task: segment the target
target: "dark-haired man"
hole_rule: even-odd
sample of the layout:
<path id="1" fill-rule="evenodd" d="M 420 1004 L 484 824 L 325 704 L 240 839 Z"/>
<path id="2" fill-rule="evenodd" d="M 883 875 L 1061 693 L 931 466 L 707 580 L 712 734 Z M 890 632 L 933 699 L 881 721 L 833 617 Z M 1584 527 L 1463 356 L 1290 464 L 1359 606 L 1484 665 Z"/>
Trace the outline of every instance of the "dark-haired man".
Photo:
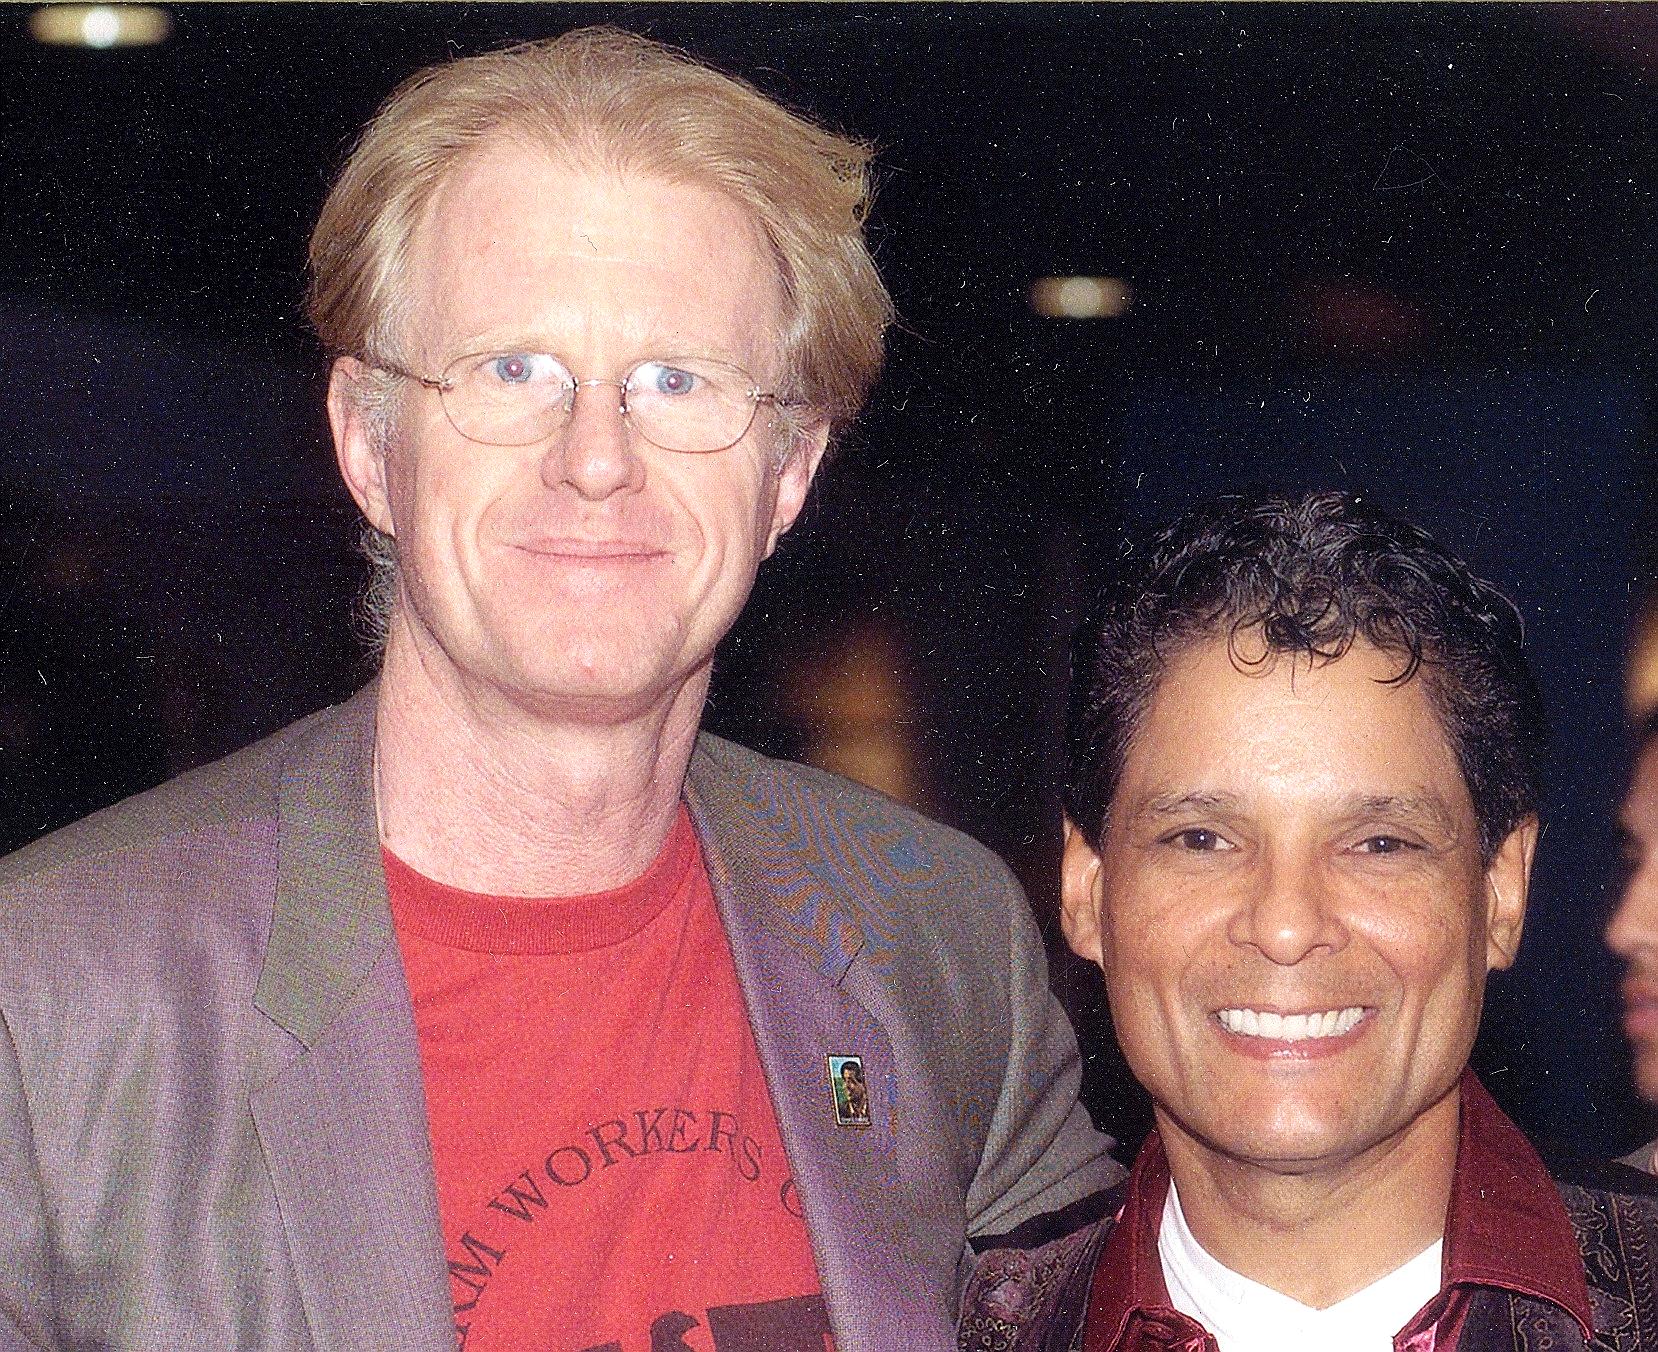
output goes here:
<path id="1" fill-rule="evenodd" d="M 1467 1069 L 1488 971 L 1511 964 L 1521 935 L 1534 844 L 1541 712 L 1513 606 L 1425 536 L 1344 495 L 1229 500 L 1196 510 L 1125 566 L 1076 641 L 1069 735 L 1063 897 L 1068 941 L 1103 970 L 1116 1032 L 1132 1069 L 1153 1096 L 1156 1124 L 1125 1187 L 1117 1217 L 1042 1248 L 1001 1247 L 982 1264 L 967 1297 L 961 1340 L 967 1349 L 1086 1347 L 1087 1352 L 1412 1352 L 1567 1347 L 1658 1348 L 1658 1204 L 1638 1174 L 1607 1165 L 1613 1189 L 1555 1180 Z"/>

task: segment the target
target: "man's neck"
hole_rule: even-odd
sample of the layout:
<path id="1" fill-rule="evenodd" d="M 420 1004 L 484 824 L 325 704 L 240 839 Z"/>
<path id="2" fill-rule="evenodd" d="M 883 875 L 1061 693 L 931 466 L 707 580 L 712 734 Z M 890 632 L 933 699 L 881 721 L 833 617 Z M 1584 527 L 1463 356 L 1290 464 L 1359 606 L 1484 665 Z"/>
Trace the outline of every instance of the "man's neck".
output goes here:
<path id="1" fill-rule="evenodd" d="M 1455 1169 L 1458 1128 L 1458 1095 L 1454 1090 L 1396 1138 L 1339 1165 L 1302 1172 L 1287 1172 L 1219 1155 L 1158 1112 L 1158 1126 L 1190 1231 L 1205 1250 L 1229 1269 L 1314 1308 L 1325 1309 L 1393 1271 L 1442 1237 Z"/>
<path id="2" fill-rule="evenodd" d="M 478 690 L 393 636 L 382 671 L 375 743 L 375 789 L 382 844 L 420 873 L 451 886 L 501 896 L 575 896 L 619 887 L 644 873 L 671 832 L 706 693 L 708 672 L 698 673 L 663 704 L 626 719 L 606 720 L 552 707 L 528 708 L 489 690 Z"/>

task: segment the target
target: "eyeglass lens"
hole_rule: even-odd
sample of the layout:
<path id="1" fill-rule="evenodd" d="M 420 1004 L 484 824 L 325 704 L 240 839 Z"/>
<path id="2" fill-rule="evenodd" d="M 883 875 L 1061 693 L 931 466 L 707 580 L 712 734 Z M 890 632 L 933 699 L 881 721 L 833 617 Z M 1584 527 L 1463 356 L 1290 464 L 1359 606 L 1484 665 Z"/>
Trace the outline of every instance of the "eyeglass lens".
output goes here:
<path id="1" fill-rule="evenodd" d="M 505 446 L 528 445 L 550 436 L 573 410 L 575 398 L 589 385 L 588 398 L 620 382 L 628 421 L 641 436 L 663 449 L 692 453 L 706 453 L 728 448 L 743 437 L 753 419 L 758 402 L 752 378 L 739 368 L 710 359 L 680 358 L 648 360 L 633 367 L 622 382 L 578 381 L 559 360 L 545 353 L 481 353 L 457 359 L 444 373 L 441 395 L 448 419 L 460 434 L 478 442 Z"/>

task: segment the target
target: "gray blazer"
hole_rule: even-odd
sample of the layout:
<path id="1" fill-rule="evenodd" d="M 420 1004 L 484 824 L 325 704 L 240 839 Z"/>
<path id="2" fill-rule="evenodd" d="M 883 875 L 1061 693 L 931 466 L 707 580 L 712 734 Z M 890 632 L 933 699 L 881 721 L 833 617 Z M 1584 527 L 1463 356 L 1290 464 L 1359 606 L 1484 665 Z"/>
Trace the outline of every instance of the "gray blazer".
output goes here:
<path id="1" fill-rule="evenodd" d="M 81 822 L 0 862 L 0 1348 L 453 1350 L 455 1341 L 409 994 L 391 931 L 370 788 L 373 689 L 242 752 Z M 1045 960 L 1021 894 L 1000 862 L 973 842 L 840 779 L 703 737 L 686 786 L 801 1199 L 839 1352 L 950 1348 L 970 1237 L 996 1235 L 1108 1185 L 1119 1174 L 1077 1103 L 1077 1045 L 1045 984 Z M 835 1125 L 825 1055 L 862 1055 L 875 1127 L 852 1131 Z"/>

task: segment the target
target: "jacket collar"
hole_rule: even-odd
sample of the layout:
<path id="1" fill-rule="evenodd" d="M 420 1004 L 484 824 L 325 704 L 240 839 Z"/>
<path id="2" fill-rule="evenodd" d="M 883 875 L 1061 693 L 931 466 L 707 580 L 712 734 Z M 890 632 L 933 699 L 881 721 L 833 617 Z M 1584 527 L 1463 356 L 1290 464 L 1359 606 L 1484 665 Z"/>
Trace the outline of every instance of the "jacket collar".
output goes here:
<path id="1" fill-rule="evenodd" d="M 272 929 L 255 996 L 256 1007 L 310 1048 L 372 972 L 393 938 L 371 785 L 377 687 L 371 684 L 347 702 L 313 718 L 296 736 L 279 783 L 279 867 Z M 839 985 L 868 937 L 845 898 L 850 879 L 867 885 L 873 870 L 834 852 L 849 845 L 803 813 L 801 804 L 779 800 L 775 785 L 732 770 L 733 760 L 749 754 L 707 734 L 699 736 L 687 776 L 686 794 L 712 873 L 745 881 L 725 894 L 727 931 L 759 929 L 792 948 L 825 980 Z"/>
<path id="2" fill-rule="evenodd" d="M 1105 1243 L 1090 1288 L 1086 1328 L 1086 1352 L 1112 1352 L 1122 1346 L 1132 1320 L 1157 1326 L 1152 1340 L 1175 1348 L 1184 1344 L 1196 1349 L 1210 1345 L 1200 1325 L 1172 1308 L 1157 1249 L 1161 1215 L 1170 1185 L 1169 1165 L 1155 1129 L 1142 1145 L 1127 1182 L 1125 1199 Z"/>
<path id="3" fill-rule="evenodd" d="M 1463 1072 L 1457 1162 L 1446 1225 L 1444 1287 L 1490 1287 L 1548 1302 L 1572 1315 L 1587 1341 L 1593 1333 L 1593 1315 L 1583 1262 L 1574 1229 L 1557 1188 L 1531 1144 L 1498 1107 L 1471 1071 Z"/>
<path id="4" fill-rule="evenodd" d="M 372 786 L 372 757 L 377 688 L 370 686 L 342 705 L 318 715 L 299 732 L 282 770 L 278 791 L 279 839 L 278 874 L 272 929 L 255 996 L 255 1006 L 310 1049 L 363 984 L 390 944 L 391 925 L 380 856 Z"/>
<path id="5" fill-rule="evenodd" d="M 306 1049 L 252 1097 L 309 1317 L 321 1346 L 349 1346 L 352 1326 L 395 1328 L 388 1345 L 436 1350 L 454 1345 L 418 1054 L 405 977 L 392 933 L 379 847 L 371 775 L 376 689 L 371 687 L 297 731 L 279 785 L 279 869 L 272 932 L 254 1003 Z M 848 833 L 749 753 L 705 735 L 693 755 L 685 790 L 744 995 L 841 1352 L 901 1344 L 944 1346 L 952 1337 L 954 1292 L 936 1264 L 910 1252 L 933 1237 L 892 1196 L 906 1185 L 899 1168 L 897 1066 L 886 1029 L 843 984 L 872 938 L 853 903 L 904 864 L 904 842 Z M 871 1089 L 873 1126 L 859 1131 L 835 1124 L 826 1055 L 860 1054 Z"/>
<path id="6" fill-rule="evenodd" d="M 423 1087 L 409 993 L 391 928 L 373 806 L 370 771 L 375 702 L 372 688 L 300 728 L 290 747 L 278 789 L 278 876 L 271 933 L 254 1003 L 304 1048 L 250 1094 L 250 1107 L 265 1155 L 308 1323 L 319 1347 L 361 1346 L 366 1335 L 377 1345 L 427 1352 L 453 1352 L 454 1340 Z"/>
<path id="7" fill-rule="evenodd" d="M 956 1248 L 942 1255 L 939 1240 L 959 1224 L 946 1189 L 916 1189 L 916 1158 L 901 1150 L 903 1115 L 896 1057 L 860 959 L 886 942 L 871 917 L 883 911 L 876 901 L 905 845 L 833 812 L 822 795 L 802 795 L 795 777 L 772 773 L 762 758 L 714 738 L 702 737 L 690 766 L 686 794 L 745 1001 L 840 1352 L 905 1346 L 942 1347 L 954 1344 Z M 827 1056 L 860 1055 L 870 1090 L 871 1125 L 859 1130 L 836 1122 Z"/>
<path id="8" fill-rule="evenodd" d="M 860 852 L 828 822 L 813 819 L 806 801 L 788 796 L 788 788 L 773 777 L 754 775 L 752 754 L 705 733 L 699 737 L 687 774 L 686 797 L 712 873 L 745 882 L 722 898 L 728 932 L 759 930 L 794 949 L 824 980 L 839 985 L 869 938 L 846 898 L 851 880 L 867 884 L 870 872 L 847 854 Z"/>
<path id="9" fill-rule="evenodd" d="M 1558 1191 L 1529 1142 L 1501 1112 L 1470 1070 L 1461 1080 L 1458 1148 L 1445 1232 L 1442 1296 L 1457 1290 L 1491 1289 L 1544 1301 L 1570 1315 L 1588 1340 L 1594 1328 L 1590 1300 L 1576 1236 Z M 1090 1293 L 1087 1346 L 1090 1352 L 1118 1347 L 1132 1320 L 1149 1321 L 1166 1329 L 1159 1341 L 1179 1347 L 1202 1329 L 1171 1307 L 1157 1248 L 1161 1214 L 1169 1185 L 1168 1163 L 1156 1131 L 1152 1132 L 1135 1161 L 1122 1211 L 1105 1245 Z M 1446 1304 L 1437 1298 L 1403 1331 L 1408 1334 L 1435 1322 Z"/>

